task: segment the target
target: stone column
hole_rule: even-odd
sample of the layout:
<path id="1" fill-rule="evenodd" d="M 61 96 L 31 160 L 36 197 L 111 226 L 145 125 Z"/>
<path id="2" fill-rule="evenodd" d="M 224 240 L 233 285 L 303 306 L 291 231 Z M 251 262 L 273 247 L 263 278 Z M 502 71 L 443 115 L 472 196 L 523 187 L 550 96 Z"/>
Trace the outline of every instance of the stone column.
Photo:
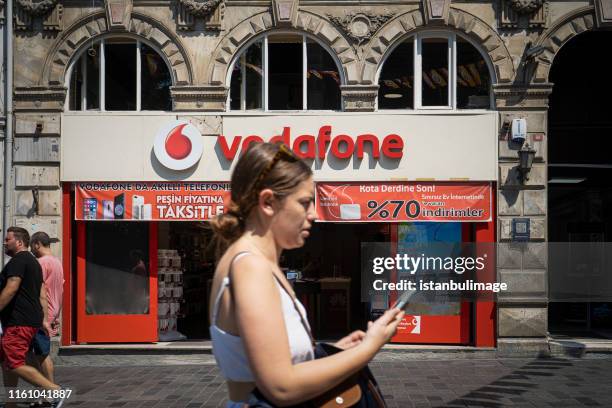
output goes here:
<path id="1" fill-rule="evenodd" d="M 509 290 L 498 297 L 498 353 L 517 355 L 517 353 L 532 355 L 548 352 L 547 339 L 548 326 L 547 293 L 547 144 L 547 121 L 548 97 L 552 90 L 552 83 L 533 85 L 508 84 L 494 86 L 497 109 L 500 113 L 498 199 L 498 230 L 497 235 L 499 246 L 497 260 L 498 280 L 508 283 Z M 537 150 L 528 180 L 522 181 L 518 169 L 519 158 L 518 153 L 523 144 L 510 141 L 511 133 L 510 125 L 513 118 L 525 118 L 527 122 L 527 138 L 525 142 Z M 530 241 L 522 243 L 512 242 L 512 218 L 528 218 L 530 222 Z"/>
<path id="2" fill-rule="evenodd" d="M 60 242 L 52 243 L 53 254 L 61 258 L 62 220 L 62 193 L 60 181 L 60 122 L 66 96 L 66 89 L 62 87 L 16 87 L 15 92 L 15 117 L 13 163 L 13 178 L 9 187 L 14 189 L 13 200 L 11 204 L 11 224 L 26 228 L 31 233 L 40 230 L 47 232 L 51 238 L 56 238 Z"/>

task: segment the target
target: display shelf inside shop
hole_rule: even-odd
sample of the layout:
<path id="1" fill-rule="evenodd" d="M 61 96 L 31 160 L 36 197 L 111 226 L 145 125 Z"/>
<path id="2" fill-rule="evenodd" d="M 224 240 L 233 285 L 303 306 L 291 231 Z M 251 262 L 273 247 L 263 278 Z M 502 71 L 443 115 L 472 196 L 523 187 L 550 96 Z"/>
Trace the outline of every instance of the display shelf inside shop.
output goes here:
<path id="1" fill-rule="evenodd" d="M 188 338 L 178 330 L 178 320 L 182 314 L 181 309 L 184 302 L 183 297 L 184 293 L 183 288 L 183 276 L 184 272 L 181 266 L 182 262 L 177 250 L 173 249 L 158 249 L 158 322 L 159 340 L 164 341 L 183 340 Z"/>
<path id="2" fill-rule="evenodd" d="M 214 265 L 210 246 L 211 232 L 202 222 L 186 222 L 184 223 L 170 223 L 169 246 L 175 248 L 180 256 L 183 273 L 183 301 L 181 311 L 178 321 L 178 329 L 190 339 L 202 339 L 209 338 L 208 325 L 208 299 L 206 287 L 207 280 L 212 278 L 214 271 Z"/>

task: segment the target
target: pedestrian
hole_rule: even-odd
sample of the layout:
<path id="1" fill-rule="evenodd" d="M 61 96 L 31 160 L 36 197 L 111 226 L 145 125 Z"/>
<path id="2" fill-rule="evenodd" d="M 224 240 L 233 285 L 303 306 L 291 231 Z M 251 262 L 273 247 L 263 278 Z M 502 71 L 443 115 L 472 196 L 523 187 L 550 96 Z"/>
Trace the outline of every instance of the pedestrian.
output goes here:
<path id="1" fill-rule="evenodd" d="M 62 307 L 64 277 L 63 274 L 63 268 L 60 260 L 53 256 L 51 250 L 51 239 L 47 233 L 40 231 L 33 234 L 30 240 L 31 251 L 36 257 L 42 269 L 43 280 L 46 293 L 46 297 L 48 310 L 47 316 L 50 326 L 48 335 L 43 328 L 39 329 L 34 338 L 31 348 L 42 373 L 49 381 L 54 382 L 54 368 L 52 359 L 49 357 L 51 345 L 51 337 L 56 336 L 59 329 L 59 320 Z"/>
<path id="2" fill-rule="evenodd" d="M 298 404 L 320 395 L 336 386 L 364 367 L 393 335 L 404 313 L 394 307 L 369 326 L 367 332 L 355 331 L 334 344 L 344 350 L 330 357 L 314 359 L 312 340 L 304 308 L 296 298 L 291 286 L 280 269 L 279 261 L 282 251 L 303 246 L 315 218 L 314 203 L 314 185 L 311 169 L 284 145 L 257 142 L 239 158 L 231 178 L 231 201 L 227 212 L 210 221 L 221 255 L 216 268 L 212 286 L 210 328 L 214 354 L 218 365 L 227 382 L 229 398 L 228 407 L 241 407 L 252 397 L 255 387 L 274 405 L 283 406 Z"/>
<path id="3" fill-rule="evenodd" d="M 25 229 L 18 227 L 11 227 L 7 229 L 4 241 L 4 252 L 11 258 L 1 272 L 0 301 L 0 318 L 4 332 L 0 341 L 0 358 L 2 365 L 4 385 L 7 390 L 16 387 L 20 378 L 35 386 L 43 389 L 45 397 L 52 401 L 52 406 L 57 408 L 62 406 L 66 398 L 65 390 L 55 383 L 50 381 L 34 367 L 26 365 L 26 355 L 38 330 L 42 327 L 51 330 L 46 315 L 47 306 L 46 293 L 43 282 L 42 269 L 33 254 L 28 251 L 30 239 L 29 233 Z M 16 401 L 12 401 L 9 392 L 7 407 L 16 407 Z"/>

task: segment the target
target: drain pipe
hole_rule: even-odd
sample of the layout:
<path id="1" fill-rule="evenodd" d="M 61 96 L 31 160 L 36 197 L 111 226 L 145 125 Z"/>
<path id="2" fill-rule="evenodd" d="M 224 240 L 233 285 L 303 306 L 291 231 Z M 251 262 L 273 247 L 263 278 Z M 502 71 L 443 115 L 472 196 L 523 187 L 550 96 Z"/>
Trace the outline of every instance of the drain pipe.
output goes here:
<path id="1" fill-rule="evenodd" d="M 4 58 L 5 90 L 5 113 L 6 121 L 5 125 L 4 162 L 3 187 L 2 230 L 2 241 L 6 233 L 6 229 L 10 226 L 10 222 L 9 218 L 12 199 L 12 177 L 13 145 L 13 0 L 6 0 L 5 12 L 4 49 L 5 53 Z M 5 258 L 4 249 L 0 253 L 0 266 L 4 266 Z"/>

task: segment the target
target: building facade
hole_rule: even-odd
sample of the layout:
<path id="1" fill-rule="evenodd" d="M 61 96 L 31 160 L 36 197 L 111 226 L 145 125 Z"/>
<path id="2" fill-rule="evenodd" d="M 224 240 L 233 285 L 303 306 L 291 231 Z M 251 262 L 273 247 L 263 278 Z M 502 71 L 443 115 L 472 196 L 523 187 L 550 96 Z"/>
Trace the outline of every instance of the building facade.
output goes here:
<path id="1" fill-rule="evenodd" d="M 344 168 L 331 165 L 321 167 L 320 181 L 487 182 L 493 190 L 491 229 L 479 242 L 511 242 L 514 219 L 529 219 L 529 246 L 499 246 L 495 274 L 511 287 L 492 304 L 480 303 L 469 313 L 489 316 L 490 323 L 472 324 L 471 345 L 497 346 L 500 351 L 529 350 L 536 353 L 547 349 L 548 318 L 547 227 L 547 111 L 552 86 L 548 77 L 556 55 L 566 42 L 583 32 L 603 30 L 612 25 L 612 3 L 607 0 L 564 2 L 541 0 L 496 0 L 491 2 L 438 0 L 409 1 L 271 0 L 112 0 L 100 1 L 16 0 L 14 19 L 14 119 L 12 172 L 3 184 L 11 203 L 7 223 L 48 232 L 58 240 L 53 251 L 62 257 L 72 279 L 67 279 L 66 302 L 78 302 L 79 248 L 69 240 L 85 230 L 74 222 L 74 183 L 82 182 L 228 181 L 229 162 L 212 169 L 201 163 L 193 171 L 174 173 L 151 158 L 154 135 L 169 119 L 191 122 L 203 136 L 276 135 L 275 122 L 315 134 L 325 125 L 343 129 L 358 121 L 359 133 L 391 132 L 389 122 L 424 139 L 412 146 L 404 139 L 405 148 L 421 152 L 427 164 Z M 528 179 L 521 178 L 518 153 L 524 143 L 511 140 L 512 121 L 526 118 L 526 141 L 536 152 Z M 75 327 L 63 333 L 63 345 L 76 341 Z M 68 309 L 63 320 L 73 322 L 77 313 Z M 443 134 L 450 150 L 433 140 Z M 129 132 L 139 143 L 121 139 Z M 440 127 L 427 131 L 437 122 Z"/>

